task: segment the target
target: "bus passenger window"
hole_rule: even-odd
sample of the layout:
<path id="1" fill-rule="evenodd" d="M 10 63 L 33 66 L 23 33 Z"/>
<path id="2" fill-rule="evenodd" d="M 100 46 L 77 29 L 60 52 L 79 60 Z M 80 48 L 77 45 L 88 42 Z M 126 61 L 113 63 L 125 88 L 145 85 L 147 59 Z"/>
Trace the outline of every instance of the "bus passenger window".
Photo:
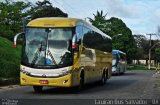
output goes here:
<path id="1" fill-rule="evenodd" d="M 81 45 L 79 44 L 81 44 L 81 40 L 83 35 L 83 30 L 82 26 L 77 26 L 76 29 L 77 40 L 77 44 Z"/>

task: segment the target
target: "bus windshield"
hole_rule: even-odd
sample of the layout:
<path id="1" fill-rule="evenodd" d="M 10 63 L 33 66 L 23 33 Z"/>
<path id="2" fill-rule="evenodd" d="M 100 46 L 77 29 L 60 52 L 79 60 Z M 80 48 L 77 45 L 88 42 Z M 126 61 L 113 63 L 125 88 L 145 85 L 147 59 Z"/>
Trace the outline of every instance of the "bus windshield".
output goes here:
<path id="1" fill-rule="evenodd" d="M 117 60 L 117 55 L 115 54 L 111 55 L 113 56 L 112 60 L 112 64 L 113 66 L 116 65 L 118 58 Z"/>
<path id="2" fill-rule="evenodd" d="M 57 67 L 68 66 L 72 65 L 73 61 L 72 53 L 72 49 L 71 44 L 72 46 L 73 29 L 71 28 L 34 28 L 28 27 L 27 29 L 26 27 L 25 38 L 25 43 L 23 44 L 22 59 L 22 64 L 34 67 L 41 67 L 45 68 L 46 67 L 53 68 Z"/>

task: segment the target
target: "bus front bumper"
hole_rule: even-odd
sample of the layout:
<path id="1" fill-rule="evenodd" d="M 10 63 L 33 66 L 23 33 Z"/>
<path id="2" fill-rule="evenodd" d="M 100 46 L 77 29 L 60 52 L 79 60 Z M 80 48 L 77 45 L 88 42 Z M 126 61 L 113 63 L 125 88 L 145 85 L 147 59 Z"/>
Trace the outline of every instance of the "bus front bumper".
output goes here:
<path id="1" fill-rule="evenodd" d="M 71 87 L 71 76 L 73 75 L 69 74 L 68 74 L 64 76 L 51 78 L 36 77 L 32 77 L 25 74 L 21 72 L 20 73 L 20 84 L 23 85 L 39 86 L 48 86 L 63 87 Z"/>

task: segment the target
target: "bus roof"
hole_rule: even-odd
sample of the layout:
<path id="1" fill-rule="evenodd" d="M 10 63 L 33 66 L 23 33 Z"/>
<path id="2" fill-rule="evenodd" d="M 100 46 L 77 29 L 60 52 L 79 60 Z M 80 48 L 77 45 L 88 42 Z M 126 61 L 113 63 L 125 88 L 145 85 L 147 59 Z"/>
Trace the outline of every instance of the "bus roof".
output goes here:
<path id="1" fill-rule="evenodd" d="M 27 26 L 34 27 L 72 27 L 76 26 L 76 24 L 79 20 L 80 22 L 80 19 L 70 18 L 56 17 L 46 17 L 42 18 L 38 18 L 31 21 L 27 24 Z"/>
<path id="2" fill-rule="evenodd" d="M 99 33 L 104 36 L 109 38 L 110 40 L 111 38 L 111 37 L 105 34 L 97 28 L 88 23 L 81 19 L 73 18 L 56 17 L 55 17 L 46 17 L 42 18 L 38 18 L 31 21 L 26 25 L 29 27 L 50 27 L 48 28 L 54 27 L 52 28 L 57 27 L 74 27 L 78 25 L 84 25 L 93 30 Z"/>
<path id="3" fill-rule="evenodd" d="M 112 50 L 112 54 L 116 54 L 120 53 L 125 55 L 127 54 L 119 50 Z"/>

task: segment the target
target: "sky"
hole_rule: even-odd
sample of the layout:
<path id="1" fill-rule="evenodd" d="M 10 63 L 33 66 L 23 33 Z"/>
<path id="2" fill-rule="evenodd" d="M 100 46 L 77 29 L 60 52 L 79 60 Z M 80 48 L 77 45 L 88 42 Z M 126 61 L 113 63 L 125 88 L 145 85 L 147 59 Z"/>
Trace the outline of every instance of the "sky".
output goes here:
<path id="1" fill-rule="evenodd" d="M 88 17 L 89 17 L 93 18 L 93 14 L 96 14 L 97 11 L 101 11 L 101 9 L 104 13 L 105 14 L 107 13 L 106 19 L 108 19 L 112 17 L 116 17 L 120 19 L 131 29 L 133 34 L 140 34 L 157 33 L 158 29 L 157 27 L 160 26 L 160 0 L 50 0 L 54 7 L 58 7 L 59 8 L 63 11 L 68 14 L 69 17 L 79 18 L 84 19 Z M 25 1 L 29 1 L 34 3 L 39 0 L 23 0 Z M 42 1 L 44 0 L 40 0 L 38 1 Z"/>

